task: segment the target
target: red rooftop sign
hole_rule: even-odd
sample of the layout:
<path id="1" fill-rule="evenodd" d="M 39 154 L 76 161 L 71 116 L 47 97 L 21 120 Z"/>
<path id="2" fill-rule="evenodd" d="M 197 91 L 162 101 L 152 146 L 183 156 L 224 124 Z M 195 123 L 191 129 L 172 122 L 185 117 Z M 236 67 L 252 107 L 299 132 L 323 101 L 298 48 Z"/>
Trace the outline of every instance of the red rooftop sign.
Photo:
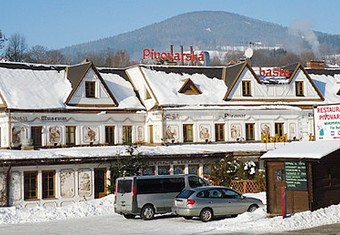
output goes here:
<path id="1" fill-rule="evenodd" d="M 288 78 L 290 77 L 290 73 L 289 70 L 277 67 L 273 68 L 269 68 L 263 69 L 265 68 L 260 67 L 260 76 L 263 77 L 284 77 Z"/>
<path id="2" fill-rule="evenodd" d="M 148 58 L 152 60 L 156 60 L 160 59 L 166 61 L 166 60 L 171 61 L 204 61 L 204 53 L 202 52 L 198 54 L 190 53 L 181 53 L 177 52 L 173 53 L 167 52 L 159 52 L 154 50 L 153 48 L 151 49 L 146 48 L 146 49 L 143 50 L 143 59 L 147 59 Z"/>

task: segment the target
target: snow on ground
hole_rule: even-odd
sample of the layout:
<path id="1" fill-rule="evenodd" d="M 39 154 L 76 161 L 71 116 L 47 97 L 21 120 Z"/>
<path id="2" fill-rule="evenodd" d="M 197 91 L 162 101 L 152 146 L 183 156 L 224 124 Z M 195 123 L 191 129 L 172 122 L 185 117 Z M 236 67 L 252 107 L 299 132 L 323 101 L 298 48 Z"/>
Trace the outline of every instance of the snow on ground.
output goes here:
<path id="1" fill-rule="evenodd" d="M 160 220 L 153 221 L 159 227 L 172 224 L 180 229 L 182 223 L 186 227 L 192 227 L 192 231 L 198 231 L 201 227 L 206 231 L 213 231 L 214 234 L 233 233 L 246 233 L 250 231 L 252 234 L 269 233 L 273 233 L 304 229 L 324 225 L 336 223 L 340 223 L 340 205 L 334 205 L 329 207 L 312 212 L 308 211 L 294 214 L 289 217 L 284 219 L 280 216 L 271 218 L 267 215 L 265 207 L 259 209 L 252 213 L 247 212 L 240 215 L 235 218 L 231 218 L 204 223 L 196 220 L 192 222 L 184 220 L 167 218 Z M 99 199 L 77 203 L 68 206 L 55 208 L 45 207 L 24 208 L 20 207 L 0 208 L 0 224 L 4 225 L 7 224 L 33 223 L 57 220 L 64 220 L 94 216 L 112 216 L 112 220 L 121 220 L 122 216 L 115 214 L 113 210 L 113 205 L 114 195 L 109 196 Z M 264 192 L 256 194 L 246 194 L 244 195 L 259 198 L 266 204 L 266 197 Z M 143 228 L 141 227 L 139 232 L 143 233 Z M 123 219 L 127 223 L 132 221 Z"/>

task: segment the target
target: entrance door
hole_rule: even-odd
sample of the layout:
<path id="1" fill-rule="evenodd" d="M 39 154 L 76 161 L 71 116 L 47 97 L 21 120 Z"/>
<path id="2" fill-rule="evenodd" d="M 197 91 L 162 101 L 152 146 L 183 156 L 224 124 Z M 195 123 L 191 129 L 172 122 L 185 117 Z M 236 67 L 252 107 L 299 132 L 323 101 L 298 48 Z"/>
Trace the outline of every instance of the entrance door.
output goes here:
<path id="1" fill-rule="evenodd" d="M 285 184 L 285 175 L 284 162 L 267 162 L 268 177 L 268 194 L 269 198 L 267 206 L 268 208 L 268 212 L 272 214 L 281 214 L 281 188 L 286 185 Z"/>
<path id="2" fill-rule="evenodd" d="M 95 198 L 99 198 L 103 197 L 107 195 L 106 174 L 106 168 L 100 168 L 94 170 L 95 184 L 94 186 L 95 190 Z"/>

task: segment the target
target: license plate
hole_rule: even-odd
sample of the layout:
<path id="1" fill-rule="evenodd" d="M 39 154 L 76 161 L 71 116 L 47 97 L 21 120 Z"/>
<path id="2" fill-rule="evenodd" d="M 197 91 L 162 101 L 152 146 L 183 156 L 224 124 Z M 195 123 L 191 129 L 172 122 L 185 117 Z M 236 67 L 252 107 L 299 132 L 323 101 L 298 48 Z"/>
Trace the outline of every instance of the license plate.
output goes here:
<path id="1" fill-rule="evenodd" d="M 183 205 L 183 201 L 181 200 L 176 200 L 176 205 Z"/>

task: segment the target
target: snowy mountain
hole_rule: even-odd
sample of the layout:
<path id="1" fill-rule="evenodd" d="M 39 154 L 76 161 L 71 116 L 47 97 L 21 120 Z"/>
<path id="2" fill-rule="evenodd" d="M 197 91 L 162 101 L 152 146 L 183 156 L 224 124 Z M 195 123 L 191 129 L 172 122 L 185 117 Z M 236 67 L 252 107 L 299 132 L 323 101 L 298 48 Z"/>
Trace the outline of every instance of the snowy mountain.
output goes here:
<path id="1" fill-rule="evenodd" d="M 75 57 L 76 55 L 82 59 L 82 54 L 94 51 L 104 51 L 108 49 L 116 50 L 126 50 L 133 59 L 140 60 L 144 48 L 153 48 L 158 51 L 169 51 L 170 45 L 174 45 L 176 51 L 179 51 L 180 44 L 184 46 L 184 50 L 189 50 L 190 45 L 199 50 L 224 50 L 229 46 L 247 47 L 251 44 L 263 47 L 282 47 L 287 50 L 291 50 L 299 52 L 310 49 L 317 53 L 321 49 L 328 48 L 326 53 L 340 49 L 340 35 L 332 35 L 319 32 L 314 32 L 309 28 L 302 24 L 289 27 L 262 21 L 244 16 L 227 12 L 217 11 L 201 11 L 182 14 L 148 26 L 129 32 L 124 33 L 114 36 L 72 46 L 61 49 L 62 53 Z"/>

